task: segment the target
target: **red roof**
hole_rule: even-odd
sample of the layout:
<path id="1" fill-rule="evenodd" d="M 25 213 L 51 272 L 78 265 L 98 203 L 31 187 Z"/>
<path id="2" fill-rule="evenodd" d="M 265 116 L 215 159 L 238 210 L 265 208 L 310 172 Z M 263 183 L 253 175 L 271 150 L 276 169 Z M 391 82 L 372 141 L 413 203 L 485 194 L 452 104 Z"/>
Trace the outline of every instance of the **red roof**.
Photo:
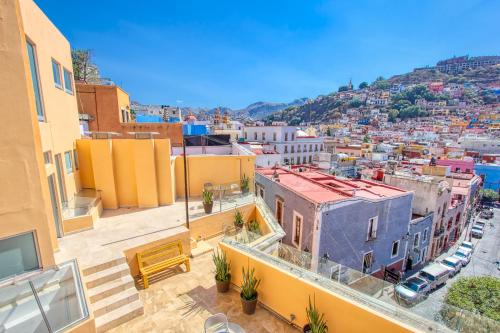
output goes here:
<path id="1" fill-rule="evenodd" d="M 354 197 L 376 200 L 384 198 L 396 197 L 410 192 L 404 190 L 378 183 L 365 180 L 348 180 L 338 179 L 334 176 L 326 174 L 313 170 L 299 172 L 278 168 L 276 170 L 279 175 L 280 184 L 316 203 L 321 203 L 345 200 Z M 256 172 L 270 179 L 275 172 L 275 168 L 267 168 L 263 169 L 257 169 Z"/>

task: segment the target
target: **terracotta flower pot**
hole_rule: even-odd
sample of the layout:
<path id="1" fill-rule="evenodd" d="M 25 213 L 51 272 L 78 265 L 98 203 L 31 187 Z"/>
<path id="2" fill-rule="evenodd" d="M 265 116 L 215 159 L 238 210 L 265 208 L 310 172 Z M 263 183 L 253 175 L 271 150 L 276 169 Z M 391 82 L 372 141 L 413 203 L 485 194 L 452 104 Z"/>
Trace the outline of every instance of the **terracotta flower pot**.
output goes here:
<path id="1" fill-rule="evenodd" d="M 255 313 L 257 303 L 258 299 L 257 294 L 256 294 L 254 299 L 250 300 L 246 300 L 240 293 L 240 295 L 242 306 L 243 312 L 246 314 L 250 315 Z"/>
<path id="2" fill-rule="evenodd" d="M 212 211 L 213 206 L 213 202 L 211 203 L 203 203 L 204 210 L 206 214 L 210 214 Z"/>
<path id="3" fill-rule="evenodd" d="M 230 276 L 229 279 L 226 281 L 218 281 L 216 278 L 216 283 L 217 291 L 220 293 L 224 293 L 228 291 L 230 286 Z"/>

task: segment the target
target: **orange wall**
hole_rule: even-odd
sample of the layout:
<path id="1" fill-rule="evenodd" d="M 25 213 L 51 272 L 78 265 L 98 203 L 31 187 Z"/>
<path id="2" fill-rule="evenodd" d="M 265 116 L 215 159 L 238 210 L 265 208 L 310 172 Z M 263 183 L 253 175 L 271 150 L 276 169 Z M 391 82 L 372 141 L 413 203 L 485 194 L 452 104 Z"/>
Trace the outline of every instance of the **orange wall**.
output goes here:
<path id="1" fill-rule="evenodd" d="M 315 297 L 316 305 L 324 315 L 330 332 L 354 332 L 395 333 L 412 332 L 415 331 L 401 323 L 397 322 L 362 305 L 354 303 L 328 290 L 292 275 L 259 259 L 248 255 L 224 243 L 219 243 L 220 247 L 225 251 L 231 263 L 231 276 L 233 284 L 240 285 L 242 278 L 242 267 L 255 268 L 256 277 L 262 280 L 258 290 L 260 302 L 285 318 L 290 318 L 291 313 L 296 316 L 295 323 L 301 326 L 305 325 L 307 321 L 305 309 L 308 303 L 308 296 Z"/>

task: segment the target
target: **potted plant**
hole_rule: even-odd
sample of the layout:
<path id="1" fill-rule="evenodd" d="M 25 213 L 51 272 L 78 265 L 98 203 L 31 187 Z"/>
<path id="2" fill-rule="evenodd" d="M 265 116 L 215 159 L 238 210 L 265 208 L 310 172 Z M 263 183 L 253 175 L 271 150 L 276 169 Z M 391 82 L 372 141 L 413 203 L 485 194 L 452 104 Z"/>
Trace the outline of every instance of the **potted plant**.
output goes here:
<path id="1" fill-rule="evenodd" d="M 226 293 L 229 289 L 231 276 L 230 272 L 231 264 L 227 261 L 226 252 L 217 250 L 212 256 L 215 267 L 215 276 L 217 291 L 221 293 Z"/>
<path id="2" fill-rule="evenodd" d="M 246 194 L 247 193 L 249 192 L 249 178 L 244 174 L 240 181 L 240 186 L 242 193 Z"/>
<path id="3" fill-rule="evenodd" d="M 260 234 L 260 227 L 258 223 L 254 218 L 249 224 L 248 226 L 248 230 L 251 232 L 255 233 Z"/>
<path id="4" fill-rule="evenodd" d="M 238 211 L 240 210 L 236 211 L 234 218 L 234 225 L 239 228 L 243 226 L 244 222 L 243 217 L 240 211 Z"/>
<path id="5" fill-rule="evenodd" d="M 329 330 L 326 324 L 326 320 L 324 318 L 324 314 L 320 314 L 315 304 L 315 298 L 312 303 L 309 295 L 309 303 L 307 309 L 306 307 L 306 312 L 308 320 L 308 324 L 304 325 L 303 332 L 306 333 L 325 333 Z"/>
<path id="6" fill-rule="evenodd" d="M 209 214 L 212 212 L 213 204 L 213 194 L 212 192 L 207 190 L 208 189 L 204 189 L 202 193 L 202 199 L 205 213 Z"/>
<path id="7" fill-rule="evenodd" d="M 245 270 L 243 266 L 242 269 L 243 275 L 242 277 L 243 281 L 242 281 L 240 297 L 241 298 L 243 313 L 250 315 L 254 313 L 256 308 L 258 297 L 257 289 L 261 281 L 254 276 L 255 270 L 254 268 Z"/>

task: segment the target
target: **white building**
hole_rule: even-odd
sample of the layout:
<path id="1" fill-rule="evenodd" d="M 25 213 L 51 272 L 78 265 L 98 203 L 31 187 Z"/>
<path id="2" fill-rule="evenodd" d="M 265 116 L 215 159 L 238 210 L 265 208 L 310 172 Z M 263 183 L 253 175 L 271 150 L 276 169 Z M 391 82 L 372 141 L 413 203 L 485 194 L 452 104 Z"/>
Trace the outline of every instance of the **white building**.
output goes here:
<path id="1" fill-rule="evenodd" d="M 281 165 L 292 164 L 311 164 L 313 160 L 313 156 L 323 150 L 323 137 L 309 136 L 303 131 L 294 126 L 250 126 L 244 128 L 244 138 L 246 141 L 259 142 L 265 147 L 276 152 L 280 155 Z"/>
<path id="2" fill-rule="evenodd" d="M 458 139 L 458 143 L 459 147 L 468 151 L 475 151 L 481 154 L 500 154 L 500 139 L 493 138 L 484 136 L 468 135 Z"/>

